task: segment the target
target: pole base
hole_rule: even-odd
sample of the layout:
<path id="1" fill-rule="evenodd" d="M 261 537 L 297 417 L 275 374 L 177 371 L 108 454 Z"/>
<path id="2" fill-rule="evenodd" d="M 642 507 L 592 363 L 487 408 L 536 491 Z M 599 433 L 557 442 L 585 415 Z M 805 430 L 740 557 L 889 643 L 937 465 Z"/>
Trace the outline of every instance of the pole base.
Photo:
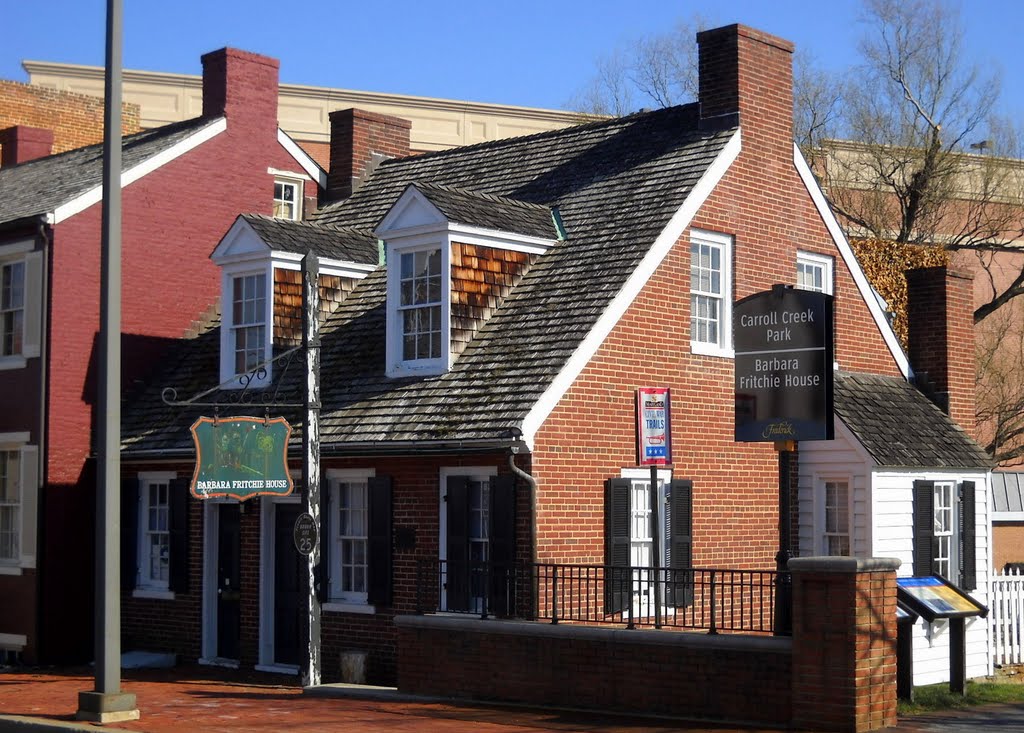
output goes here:
<path id="1" fill-rule="evenodd" d="M 141 718 L 138 710 L 135 693 L 104 693 L 89 691 L 79 693 L 79 708 L 76 714 L 76 719 L 90 722 L 107 723 L 135 720 Z"/>

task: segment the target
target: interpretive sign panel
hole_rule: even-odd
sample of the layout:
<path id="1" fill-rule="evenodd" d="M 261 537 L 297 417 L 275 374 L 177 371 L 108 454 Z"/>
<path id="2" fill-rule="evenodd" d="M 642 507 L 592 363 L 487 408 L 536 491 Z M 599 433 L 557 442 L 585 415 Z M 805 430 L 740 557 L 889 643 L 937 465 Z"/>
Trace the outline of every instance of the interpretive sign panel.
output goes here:
<path id="1" fill-rule="evenodd" d="M 954 585 L 940 576 L 897 578 L 898 601 L 903 604 L 929 622 L 939 618 L 960 618 L 987 615 L 987 608 Z"/>
<path id="2" fill-rule="evenodd" d="M 829 440 L 833 438 L 833 297 L 825 293 L 794 289 L 788 286 L 776 286 L 770 291 L 761 292 L 738 301 L 734 307 L 735 379 L 735 440 L 741 442 L 760 442 L 802 440 Z"/>
<path id="3" fill-rule="evenodd" d="M 267 419 L 252 417 L 209 418 L 201 417 L 192 425 L 191 430 L 196 448 L 196 465 L 191 486 L 192 494 L 198 498 L 230 497 L 241 500 L 263 495 L 282 496 L 290 494 L 293 489 L 293 482 L 289 474 L 287 462 L 287 451 L 291 428 L 284 418 Z"/>
<path id="4" fill-rule="evenodd" d="M 671 463 L 670 393 L 668 388 L 644 388 L 637 389 L 637 440 L 639 465 L 667 465 Z"/>

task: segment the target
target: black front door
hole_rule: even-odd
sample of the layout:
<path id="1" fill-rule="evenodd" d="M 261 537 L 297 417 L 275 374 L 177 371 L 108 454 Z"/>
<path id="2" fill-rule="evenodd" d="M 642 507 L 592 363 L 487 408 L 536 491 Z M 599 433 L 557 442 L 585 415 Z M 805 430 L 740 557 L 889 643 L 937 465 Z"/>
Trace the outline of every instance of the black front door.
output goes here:
<path id="1" fill-rule="evenodd" d="M 301 505 L 278 503 L 275 510 L 274 623 L 274 661 L 279 664 L 301 665 L 303 658 L 302 652 L 304 641 L 303 609 L 305 609 L 305 586 L 302 579 L 307 567 L 305 559 L 295 548 L 293 534 L 295 522 L 302 511 Z"/>
<path id="2" fill-rule="evenodd" d="M 239 504 L 221 504 L 218 509 L 217 644 L 217 656 L 226 659 L 239 659 L 240 619 L 240 566 L 241 562 L 240 509 Z"/>

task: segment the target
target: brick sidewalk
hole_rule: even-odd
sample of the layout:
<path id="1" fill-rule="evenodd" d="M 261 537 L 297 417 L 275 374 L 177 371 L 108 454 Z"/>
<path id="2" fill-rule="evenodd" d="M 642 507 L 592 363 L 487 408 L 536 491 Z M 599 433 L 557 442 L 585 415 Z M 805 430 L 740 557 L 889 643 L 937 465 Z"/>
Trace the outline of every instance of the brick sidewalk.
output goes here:
<path id="1" fill-rule="evenodd" d="M 82 730 L 125 730 L 161 733 L 268 731 L 332 731 L 472 733 L 536 733 L 541 730 L 574 733 L 668 733 L 672 731 L 727 733 L 770 733 L 764 730 L 723 725 L 547 710 L 390 699 L 373 700 L 305 695 L 293 678 L 204 667 L 180 667 L 170 670 L 126 671 L 122 690 L 136 694 L 141 714 L 140 720 L 97 727 L 83 723 L 75 727 Z M 74 721 L 78 692 L 93 689 L 94 679 L 91 669 L 72 670 L 0 671 L 0 731 L 6 730 L 4 716 L 26 716 L 68 723 Z"/>

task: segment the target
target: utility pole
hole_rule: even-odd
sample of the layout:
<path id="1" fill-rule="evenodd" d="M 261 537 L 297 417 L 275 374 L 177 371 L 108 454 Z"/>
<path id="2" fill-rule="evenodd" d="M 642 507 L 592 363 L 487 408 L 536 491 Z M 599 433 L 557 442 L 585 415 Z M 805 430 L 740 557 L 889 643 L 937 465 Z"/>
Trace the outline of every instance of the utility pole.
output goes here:
<path id="1" fill-rule="evenodd" d="M 95 690 L 79 692 L 78 719 L 102 723 L 132 720 L 140 718 L 135 695 L 120 690 L 120 518 L 121 276 L 121 172 L 122 160 L 121 121 L 122 30 L 123 0 L 107 0 L 102 221 L 100 304 L 100 325 L 98 357 L 99 391 L 97 405 L 97 475 L 95 629 Z"/>

